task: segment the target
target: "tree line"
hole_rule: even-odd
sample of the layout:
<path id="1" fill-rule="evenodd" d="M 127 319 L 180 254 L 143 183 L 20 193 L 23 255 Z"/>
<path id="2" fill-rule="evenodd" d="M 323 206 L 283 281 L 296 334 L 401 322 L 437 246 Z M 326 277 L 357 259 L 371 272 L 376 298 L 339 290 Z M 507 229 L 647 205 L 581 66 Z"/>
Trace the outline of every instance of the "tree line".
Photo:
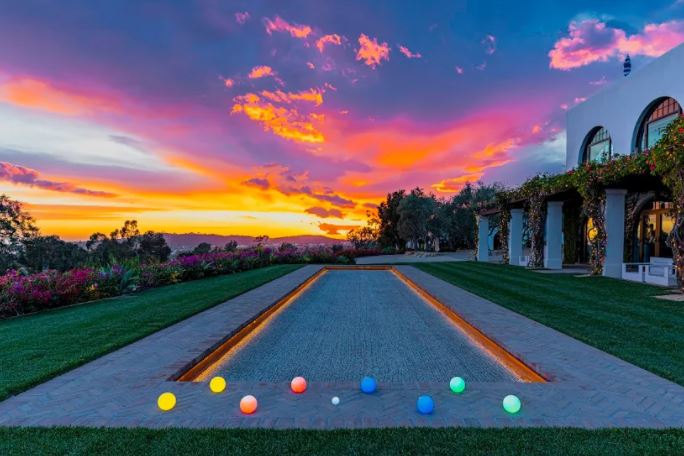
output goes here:
<path id="1" fill-rule="evenodd" d="M 140 232 L 136 220 L 127 220 L 121 228 L 113 231 L 108 235 L 100 232 L 92 234 L 84 245 L 65 241 L 54 235 L 42 236 L 34 221 L 21 202 L 13 200 L 5 195 L 0 195 L 0 275 L 10 269 L 24 269 L 30 272 L 38 272 L 50 269 L 62 271 L 84 266 L 99 267 L 129 261 L 138 261 L 144 263 L 166 261 L 172 252 L 162 234 L 152 231 Z"/>
<path id="2" fill-rule="evenodd" d="M 476 210 L 494 198 L 498 192 L 503 190 L 503 186 L 497 183 L 491 185 L 466 183 L 458 193 L 450 198 L 439 198 L 418 187 L 408 192 L 401 190 L 389 193 L 374 213 L 369 212 L 366 226 L 350 231 L 347 239 L 357 247 L 377 246 L 388 252 L 410 250 L 454 250 L 475 248 L 477 228 Z"/>

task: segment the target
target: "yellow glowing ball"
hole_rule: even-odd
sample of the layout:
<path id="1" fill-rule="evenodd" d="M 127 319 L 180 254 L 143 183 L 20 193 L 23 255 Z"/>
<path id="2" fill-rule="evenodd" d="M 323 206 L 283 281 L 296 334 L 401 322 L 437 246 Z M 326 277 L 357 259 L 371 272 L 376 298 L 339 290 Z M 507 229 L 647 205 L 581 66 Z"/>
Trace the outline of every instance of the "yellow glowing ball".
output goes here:
<path id="1" fill-rule="evenodd" d="M 209 385 L 210 389 L 213 393 L 220 393 L 224 391 L 226 387 L 226 381 L 223 377 L 217 376 L 218 377 L 213 377 L 210 381 Z"/>
<path id="2" fill-rule="evenodd" d="M 291 390 L 295 393 L 299 394 L 305 392 L 307 388 L 307 383 L 306 381 L 303 377 L 299 376 L 294 378 L 293 378 L 291 382 Z"/>
<path id="3" fill-rule="evenodd" d="M 240 402 L 240 409 L 242 413 L 247 414 L 251 414 L 255 412 L 257 408 L 258 404 L 257 399 L 251 395 L 247 395 L 242 398 Z"/>
<path id="4" fill-rule="evenodd" d="M 175 407 L 176 403 L 176 398 L 174 394 L 170 392 L 163 392 L 158 398 L 157 404 L 160 410 L 165 411 L 170 411 Z"/>

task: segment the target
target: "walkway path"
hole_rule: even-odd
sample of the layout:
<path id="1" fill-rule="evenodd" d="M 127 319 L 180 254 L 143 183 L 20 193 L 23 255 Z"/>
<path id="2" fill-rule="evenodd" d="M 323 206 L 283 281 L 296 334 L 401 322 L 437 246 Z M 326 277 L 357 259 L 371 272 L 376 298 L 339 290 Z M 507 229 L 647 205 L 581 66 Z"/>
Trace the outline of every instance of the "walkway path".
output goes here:
<path id="1" fill-rule="evenodd" d="M 442 314 L 424 302 L 421 298 L 390 271 L 347 271 L 338 270 L 327 272 L 299 297 L 261 332 L 233 354 L 217 371 L 228 380 L 286 382 L 301 374 L 310 381 L 339 381 L 354 382 L 366 375 L 372 375 L 382 382 L 422 381 L 443 382 L 458 374 L 476 381 L 515 381 L 508 371 L 474 345 Z"/>
<path id="2" fill-rule="evenodd" d="M 290 394 L 287 382 L 234 381 L 220 396 L 210 393 L 205 383 L 180 383 L 167 380 L 194 359 L 199 358 L 225 337 L 315 273 L 320 267 L 307 266 L 25 392 L 0 403 L 0 425 L 77 425 L 90 426 L 201 427 L 346 428 L 402 426 L 571 426 L 591 428 L 602 427 L 684 427 L 684 388 L 501 307 L 409 266 L 397 267 L 406 275 L 502 345 L 552 380 L 548 383 L 527 384 L 507 381 L 481 382 L 469 380 L 465 394 L 452 395 L 446 382 L 406 380 L 380 384 L 379 392 L 369 396 L 358 392 L 357 382 L 312 382 L 309 391 L 302 395 Z M 432 394 L 436 404 L 435 414 L 424 416 L 415 413 L 415 401 L 418 394 Z M 156 408 L 156 398 L 162 391 L 174 391 L 179 399 L 174 411 L 163 413 Z M 239 398 L 246 394 L 254 394 L 259 400 L 259 410 L 253 416 L 242 416 L 238 409 Z M 522 399 L 524 409 L 516 416 L 509 416 L 501 408 L 502 397 L 514 393 Z M 340 406 L 330 405 L 332 395 L 341 397 Z"/>

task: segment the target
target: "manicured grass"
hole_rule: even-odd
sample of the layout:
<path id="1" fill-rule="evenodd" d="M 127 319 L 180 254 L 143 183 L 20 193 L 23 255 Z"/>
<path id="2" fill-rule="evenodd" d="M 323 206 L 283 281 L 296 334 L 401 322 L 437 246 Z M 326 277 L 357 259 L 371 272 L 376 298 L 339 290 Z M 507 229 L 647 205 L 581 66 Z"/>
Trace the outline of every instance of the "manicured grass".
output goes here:
<path id="1" fill-rule="evenodd" d="M 68 428 L 41 429 L 31 428 L 0 429 L 0 454 L 7 455 L 61 454 L 78 455 L 153 455 L 190 454 L 195 455 L 361 455 L 443 455 L 605 455 L 628 456 L 632 455 L 679 454 L 684 446 L 684 430 L 649 431 L 645 430 L 604 430 L 592 431 L 573 429 L 477 429 L 468 428 L 430 429 L 426 428 L 322 431 L 216 430 L 167 429 L 163 430 L 129 429 L 90 429 Z"/>
<path id="2" fill-rule="evenodd" d="M 17 318 L 0 322 L 0 400 L 19 392 L 182 320 L 190 316 L 295 270 L 300 265 L 278 265 L 235 274 L 216 277 L 147 290 L 137 294 L 102 300 L 87 304 Z"/>
<path id="3" fill-rule="evenodd" d="M 513 266 L 471 262 L 450 263 L 414 264 L 417 268 L 571 336 L 684 386 L 684 303 L 660 300 L 652 297 L 665 292 L 662 288 L 600 277 L 575 277 L 570 274 L 544 274 Z"/>

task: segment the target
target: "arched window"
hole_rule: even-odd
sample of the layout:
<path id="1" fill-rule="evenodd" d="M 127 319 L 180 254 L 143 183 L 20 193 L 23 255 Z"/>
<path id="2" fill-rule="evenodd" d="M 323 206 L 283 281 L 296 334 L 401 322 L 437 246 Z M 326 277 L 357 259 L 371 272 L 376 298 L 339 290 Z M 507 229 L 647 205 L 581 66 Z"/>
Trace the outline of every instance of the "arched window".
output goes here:
<path id="1" fill-rule="evenodd" d="M 583 163 L 592 162 L 605 162 L 611 159 L 612 151 L 612 143 L 610 135 L 607 129 L 603 127 L 596 127 L 588 134 L 584 143 L 583 158 Z"/>
<path id="2" fill-rule="evenodd" d="M 640 152 L 652 148 L 660 139 L 664 133 L 666 128 L 673 120 L 682 115 L 682 107 L 674 98 L 666 97 L 658 100 L 649 107 L 644 114 L 638 132 L 638 139 L 637 146 Z"/>

